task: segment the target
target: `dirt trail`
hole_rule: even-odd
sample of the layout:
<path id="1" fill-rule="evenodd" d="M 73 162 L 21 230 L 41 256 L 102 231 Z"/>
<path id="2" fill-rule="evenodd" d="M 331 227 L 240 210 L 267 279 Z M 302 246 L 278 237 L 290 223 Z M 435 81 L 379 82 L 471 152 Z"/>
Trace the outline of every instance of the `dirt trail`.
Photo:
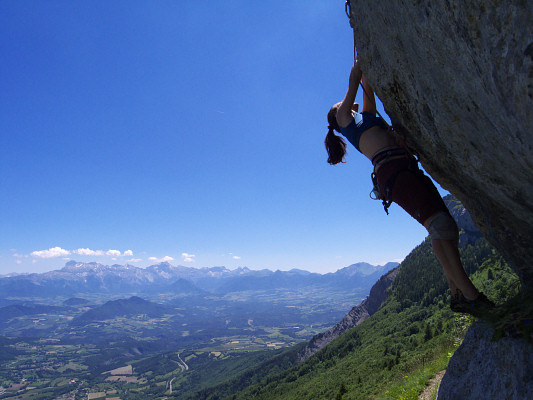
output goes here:
<path id="1" fill-rule="evenodd" d="M 420 395 L 418 400 L 431 400 L 433 395 L 446 371 L 444 369 L 443 371 L 437 372 L 434 378 L 433 378 L 429 381 L 428 385 Z"/>

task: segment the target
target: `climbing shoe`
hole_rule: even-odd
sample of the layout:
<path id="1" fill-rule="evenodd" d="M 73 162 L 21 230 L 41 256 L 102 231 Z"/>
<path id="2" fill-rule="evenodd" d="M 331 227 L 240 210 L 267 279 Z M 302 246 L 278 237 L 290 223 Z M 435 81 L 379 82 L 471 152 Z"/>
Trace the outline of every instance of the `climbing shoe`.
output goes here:
<path id="1" fill-rule="evenodd" d="M 476 317 L 481 317 L 485 316 L 489 313 L 495 308 L 495 304 L 491 301 L 481 292 L 475 300 L 467 300 L 464 296 L 460 290 L 457 290 L 455 295 L 452 296 L 450 304 L 451 311 L 458 312 L 467 313 Z"/>

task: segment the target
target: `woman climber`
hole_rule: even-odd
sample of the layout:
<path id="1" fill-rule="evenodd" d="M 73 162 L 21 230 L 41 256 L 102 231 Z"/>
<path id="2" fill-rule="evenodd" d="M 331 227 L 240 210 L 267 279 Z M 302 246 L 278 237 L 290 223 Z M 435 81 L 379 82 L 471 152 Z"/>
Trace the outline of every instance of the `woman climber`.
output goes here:
<path id="1" fill-rule="evenodd" d="M 459 235 L 458 228 L 432 181 L 418 168 L 417 161 L 406 149 L 399 145 L 392 131 L 381 118 L 376 117 L 376 106 L 374 93 L 356 61 L 350 73 L 348 90 L 343 100 L 332 107 L 328 114 L 328 131 L 325 142 L 329 163 L 333 165 L 344 161 L 346 150 L 346 142 L 335 134 L 334 130 L 342 134 L 355 148 L 372 161 L 374 172 L 375 188 L 384 200 L 385 210 L 392 201 L 399 205 L 428 230 L 432 243 L 433 250 L 445 273 L 452 295 L 450 307 L 454 312 L 465 312 L 479 317 L 495 305 L 482 293 L 477 290 L 464 270 L 458 250 Z M 354 102 L 361 79 L 364 93 L 362 113 L 358 112 L 359 105 Z"/>

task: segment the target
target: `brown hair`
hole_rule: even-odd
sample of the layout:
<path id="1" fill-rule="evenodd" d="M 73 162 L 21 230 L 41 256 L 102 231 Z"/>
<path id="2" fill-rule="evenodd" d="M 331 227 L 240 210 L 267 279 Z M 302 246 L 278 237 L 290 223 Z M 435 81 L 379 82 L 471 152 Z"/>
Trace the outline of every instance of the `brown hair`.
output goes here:
<path id="1" fill-rule="evenodd" d="M 325 145 L 328 155 L 327 163 L 334 165 L 344 161 L 345 153 L 346 155 L 346 143 L 343 138 L 340 137 L 335 134 L 334 131 L 340 132 L 340 128 L 337 121 L 336 116 L 338 108 L 338 103 L 329 110 L 328 115 L 328 132 L 324 141 Z"/>

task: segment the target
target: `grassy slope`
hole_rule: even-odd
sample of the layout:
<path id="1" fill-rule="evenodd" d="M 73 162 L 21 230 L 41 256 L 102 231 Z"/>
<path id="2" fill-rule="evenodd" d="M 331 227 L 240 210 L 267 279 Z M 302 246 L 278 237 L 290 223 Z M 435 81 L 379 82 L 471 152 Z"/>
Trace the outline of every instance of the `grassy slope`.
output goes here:
<path id="1" fill-rule="evenodd" d="M 416 248 L 406 259 L 396 280 L 390 289 L 391 295 L 379 311 L 369 319 L 342 336 L 302 364 L 293 367 L 275 376 L 269 376 L 257 384 L 247 385 L 246 382 L 259 381 L 249 374 L 247 380 L 236 379 L 221 386 L 206 390 L 190 398 L 201 399 L 366 399 L 372 398 L 392 399 L 415 399 L 436 371 L 444 369 L 450 356 L 460 343 L 466 330 L 473 320 L 465 315 L 454 314 L 448 309 L 449 293 L 443 273 L 431 250 L 430 242 L 426 241 Z M 498 302 L 503 302 L 516 292 L 516 277 L 484 240 L 480 239 L 473 245 L 469 245 L 462 249 L 462 257 L 466 270 L 473 275 L 475 282 L 492 298 Z"/>

